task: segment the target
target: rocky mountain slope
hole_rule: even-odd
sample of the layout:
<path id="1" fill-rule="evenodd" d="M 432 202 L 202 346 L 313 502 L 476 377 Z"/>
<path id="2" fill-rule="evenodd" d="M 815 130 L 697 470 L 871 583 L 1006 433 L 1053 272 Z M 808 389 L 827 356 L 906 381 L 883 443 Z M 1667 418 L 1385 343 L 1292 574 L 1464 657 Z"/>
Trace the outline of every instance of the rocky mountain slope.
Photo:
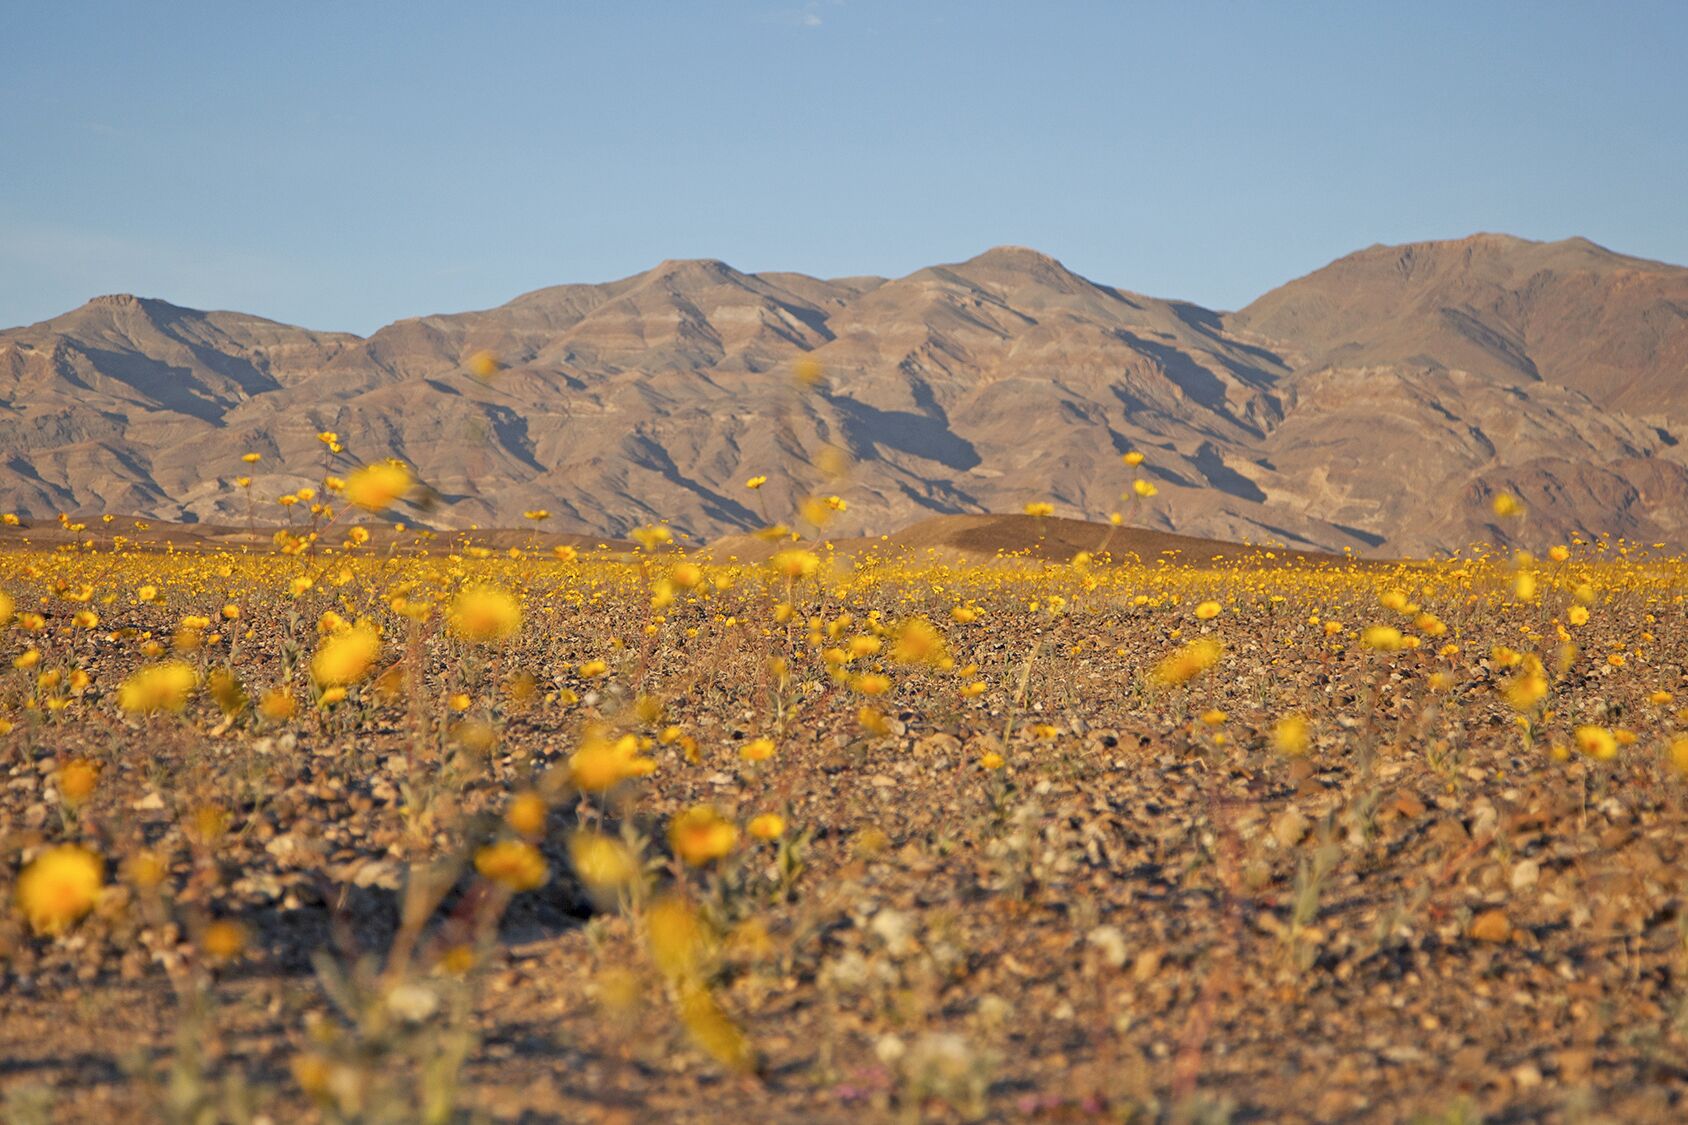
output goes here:
<path id="1" fill-rule="evenodd" d="M 892 280 L 742 273 L 719 261 L 672 261 L 616 283 L 545 288 L 488 310 L 399 321 L 364 339 L 132 297 L 106 297 L 42 324 L 0 332 L 0 508 L 37 516 L 103 511 L 227 523 L 246 520 L 248 499 L 231 481 L 250 472 L 259 520 L 280 519 L 275 497 L 360 461 L 397 456 L 414 466 L 431 491 L 402 517 L 443 526 L 516 525 L 528 508 L 554 512 L 551 529 L 615 536 L 659 518 L 700 540 L 730 536 L 792 515 L 802 496 L 821 491 L 848 501 L 829 534 L 877 533 L 935 514 L 1010 511 L 1047 499 L 1061 516 L 1097 518 L 1119 510 L 1131 524 L 1208 537 L 1377 553 L 1423 552 L 1521 533 L 1495 525 L 1487 500 L 1503 488 L 1525 498 L 1532 542 L 1584 530 L 1683 544 L 1688 537 L 1688 269 L 1621 256 L 1582 240 L 1545 244 L 1482 234 L 1466 240 L 1364 249 L 1228 315 L 1093 283 L 1038 252 L 1010 246 Z M 1157 496 L 1122 500 L 1133 474 L 1118 455 L 1140 449 Z M 335 430 L 348 448 L 335 458 L 315 435 Z M 502 364 L 489 378 L 470 370 L 483 351 Z M 825 374 L 810 388 L 792 374 L 811 362 Z M 742 483 L 758 473 L 771 479 L 756 493 Z"/>

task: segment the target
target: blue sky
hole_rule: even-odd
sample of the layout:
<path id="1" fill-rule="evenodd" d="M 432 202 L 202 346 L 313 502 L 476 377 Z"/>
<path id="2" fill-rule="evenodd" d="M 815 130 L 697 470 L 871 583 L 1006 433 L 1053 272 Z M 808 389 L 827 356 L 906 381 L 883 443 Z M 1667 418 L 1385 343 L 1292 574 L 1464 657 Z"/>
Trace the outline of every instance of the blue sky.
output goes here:
<path id="1" fill-rule="evenodd" d="M 398 316 L 489 306 L 541 285 L 623 277 L 670 257 L 721 257 L 744 269 L 894 275 L 1008 242 L 1035 246 L 1105 283 L 1228 309 L 1359 246 L 1498 230 L 1546 240 L 1580 234 L 1629 253 L 1688 264 L 1688 4 L 1419 3 L 954 3 L 932 0 L 705 3 L 295 3 L 11 4 L 0 84 L 0 324 L 31 323 L 105 292 L 132 291 L 198 307 L 237 308 L 309 326 L 367 332 Z"/>

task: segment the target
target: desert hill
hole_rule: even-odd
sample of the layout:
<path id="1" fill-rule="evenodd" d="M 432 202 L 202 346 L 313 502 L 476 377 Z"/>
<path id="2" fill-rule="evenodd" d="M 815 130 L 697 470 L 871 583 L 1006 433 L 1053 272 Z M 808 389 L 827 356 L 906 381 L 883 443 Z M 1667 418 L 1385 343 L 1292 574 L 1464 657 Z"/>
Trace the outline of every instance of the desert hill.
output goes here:
<path id="1" fill-rule="evenodd" d="M 1459 241 L 1364 249 L 1227 315 L 1090 281 L 1037 251 L 1009 246 L 893 279 L 743 273 L 718 260 L 672 261 L 620 281 L 541 288 L 493 309 L 397 321 L 364 339 L 128 296 L 106 297 L 42 324 L 0 332 L 0 507 L 36 517 L 121 510 L 156 519 L 240 526 L 249 512 L 234 477 L 251 474 L 260 522 L 275 522 L 274 498 L 359 462 L 397 456 L 416 467 L 430 491 L 394 517 L 441 527 L 518 526 L 526 509 L 547 508 L 554 531 L 613 538 L 660 518 L 699 541 L 734 536 L 791 516 L 804 494 L 839 494 L 849 505 L 825 534 L 847 540 L 941 515 L 1019 511 L 1028 501 L 1052 501 L 1059 516 L 1099 519 L 1120 510 L 1131 525 L 1213 539 L 1385 554 L 1417 553 L 1518 534 L 1489 516 L 1487 501 L 1499 490 L 1517 491 L 1531 508 L 1527 539 L 1599 530 L 1647 541 L 1688 539 L 1688 462 L 1678 431 L 1688 414 L 1688 269 L 1618 255 L 1580 239 L 1548 244 L 1485 234 Z M 1141 449 L 1154 498 L 1122 500 L 1133 475 L 1118 456 Z M 818 363 L 825 377 L 805 390 L 791 377 L 800 360 Z M 497 356 L 502 369 L 485 378 L 470 369 L 478 352 Z M 348 449 L 335 458 L 315 435 L 334 430 Z M 842 453 L 851 467 L 841 478 L 824 471 Z M 762 473 L 771 479 L 753 493 L 742 482 Z"/>
<path id="2" fill-rule="evenodd" d="M 1457 241 L 1371 247 L 1271 292 L 1225 320 L 1229 329 L 1256 332 L 1291 343 L 1305 355 L 1300 366 L 1347 367 L 1399 364 L 1464 370 L 1506 384 L 1539 382 L 1576 390 L 1603 406 L 1659 416 L 1684 406 L 1688 368 L 1688 269 L 1613 253 L 1581 237 L 1548 244 L 1486 233 Z"/>

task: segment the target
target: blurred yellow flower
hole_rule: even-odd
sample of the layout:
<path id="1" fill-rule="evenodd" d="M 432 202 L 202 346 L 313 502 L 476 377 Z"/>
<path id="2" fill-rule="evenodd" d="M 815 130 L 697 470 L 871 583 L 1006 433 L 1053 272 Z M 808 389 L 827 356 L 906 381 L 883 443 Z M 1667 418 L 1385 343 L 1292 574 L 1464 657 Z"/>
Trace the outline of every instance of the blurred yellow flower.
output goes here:
<path id="1" fill-rule="evenodd" d="M 482 847 L 476 853 L 474 862 L 477 871 L 481 876 L 514 892 L 533 890 L 544 883 L 548 874 L 548 868 L 543 858 L 531 844 L 521 840 L 503 840 Z"/>
<path id="2" fill-rule="evenodd" d="M 191 665 L 180 661 L 170 661 L 141 669 L 129 676 L 119 688 L 118 701 L 120 709 L 133 714 L 147 714 L 159 712 L 177 712 L 183 709 L 197 684 L 197 673 Z"/>
<path id="3" fill-rule="evenodd" d="M 654 900 L 645 911 L 644 924 L 647 949 L 660 972 L 670 980 L 681 981 L 695 978 L 700 975 L 710 951 L 711 935 L 705 923 L 692 906 L 677 895 L 668 894 Z"/>
<path id="4" fill-rule="evenodd" d="M 1223 649 L 1219 642 L 1209 638 L 1201 638 L 1188 644 L 1165 658 L 1157 665 L 1152 675 L 1154 681 L 1166 686 L 1177 686 L 1185 683 L 1213 667 L 1222 655 Z"/>
<path id="5" fill-rule="evenodd" d="M 100 770 L 97 763 L 84 759 L 74 759 L 61 766 L 57 773 L 57 785 L 60 794 L 65 803 L 74 807 L 85 801 L 93 792 L 97 785 Z"/>
<path id="6" fill-rule="evenodd" d="M 767 760 L 773 756 L 776 748 L 773 739 L 766 737 L 758 737 L 744 744 L 740 749 L 739 754 L 742 759 L 752 762 L 759 762 Z"/>
<path id="7" fill-rule="evenodd" d="M 508 640 L 518 632 L 522 623 L 521 605 L 511 593 L 491 586 L 472 586 L 460 592 L 450 608 L 448 620 L 452 632 L 461 639 L 486 644 Z"/>
<path id="8" fill-rule="evenodd" d="M 1594 725 L 1584 725 L 1576 728 L 1574 735 L 1576 746 L 1579 752 L 1596 761 L 1607 762 L 1616 758 L 1618 751 L 1618 741 L 1614 734 L 1606 728 Z"/>
<path id="9" fill-rule="evenodd" d="M 46 936 L 60 935 L 94 907 L 103 885 L 103 863 L 93 852 L 74 844 L 63 844 L 46 850 L 34 858 L 19 875 L 14 891 L 18 908 L 36 934 Z"/>
<path id="10" fill-rule="evenodd" d="M 1300 757 L 1305 755 L 1310 747 L 1310 738 L 1309 725 L 1305 717 L 1298 714 L 1283 716 L 1274 726 L 1271 737 L 1272 746 L 1278 753 L 1287 757 Z"/>
<path id="11" fill-rule="evenodd" d="M 693 866 L 701 866 L 723 857 L 731 852 L 738 838 L 738 829 L 709 805 L 697 805 L 684 810 L 669 823 L 669 839 L 674 852 L 686 863 Z"/>
<path id="12" fill-rule="evenodd" d="M 569 839 L 570 860 L 578 876 L 589 888 L 599 891 L 614 891 L 630 886 L 640 877 L 639 861 L 622 841 L 599 832 L 583 829 L 574 832 Z"/>
<path id="13" fill-rule="evenodd" d="M 374 512 L 385 510 L 408 495 L 414 487 L 414 479 L 408 467 L 399 461 L 386 461 L 365 466 L 354 471 L 346 478 L 343 493 L 347 501 L 357 507 Z"/>
<path id="14" fill-rule="evenodd" d="M 370 674 L 379 655 L 381 645 L 379 633 L 370 625 L 360 624 L 329 636 L 319 646 L 311 662 L 311 670 L 314 681 L 321 687 L 327 688 L 348 686 L 359 682 Z"/>
<path id="15" fill-rule="evenodd" d="M 747 827 L 750 834 L 759 839 L 767 841 L 776 839 L 784 834 L 786 827 L 785 819 L 777 813 L 763 813 L 752 818 Z"/>

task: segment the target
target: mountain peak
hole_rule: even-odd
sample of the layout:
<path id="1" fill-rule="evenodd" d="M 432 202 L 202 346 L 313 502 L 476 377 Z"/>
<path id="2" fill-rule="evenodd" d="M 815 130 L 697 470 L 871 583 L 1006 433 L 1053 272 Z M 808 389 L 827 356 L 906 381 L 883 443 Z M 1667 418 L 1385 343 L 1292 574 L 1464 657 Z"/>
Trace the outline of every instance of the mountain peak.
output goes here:
<path id="1" fill-rule="evenodd" d="M 1065 265 L 1052 256 L 1027 246 L 1011 244 L 1005 244 L 992 247 L 964 263 L 968 265 L 982 265 L 1013 268 L 1039 267 L 1066 270 Z"/>
<path id="2" fill-rule="evenodd" d="M 666 259 L 648 271 L 645 276 L 654 279 L 674 277 L 689 278 L 716 278 L 741 276 L 739 271 L 720 259 L 712 258 Z"/>
<path id="3" fill-rule="evenodd" d="M 1227 325 L 1293 346 L 1313 363 L 1352 368 L 1396 363 L 1456 369 L 1505 382 L 1549 382 L 1569 387 L 1608 407 L 1620 405 L 1645 414 L 1674 405 L 1688 331 L 1674 310 L 1688 304 L 1688 269 L 1626 256 L 1581 237 L 1548 242 L 1480 232 L 1461 239 L 1369 247 L 1267 293 L 1225 321 Z"/>
<path id="4" fill-rule="evenodd" d="M 128 293 L 118 293 L 97 296 L 88 301 L 82 308 L 87 309 L 135 310 L 154 315 L 165 314 L 175 314 L 194 311 L 157 298 L 143 297 Z"/>

